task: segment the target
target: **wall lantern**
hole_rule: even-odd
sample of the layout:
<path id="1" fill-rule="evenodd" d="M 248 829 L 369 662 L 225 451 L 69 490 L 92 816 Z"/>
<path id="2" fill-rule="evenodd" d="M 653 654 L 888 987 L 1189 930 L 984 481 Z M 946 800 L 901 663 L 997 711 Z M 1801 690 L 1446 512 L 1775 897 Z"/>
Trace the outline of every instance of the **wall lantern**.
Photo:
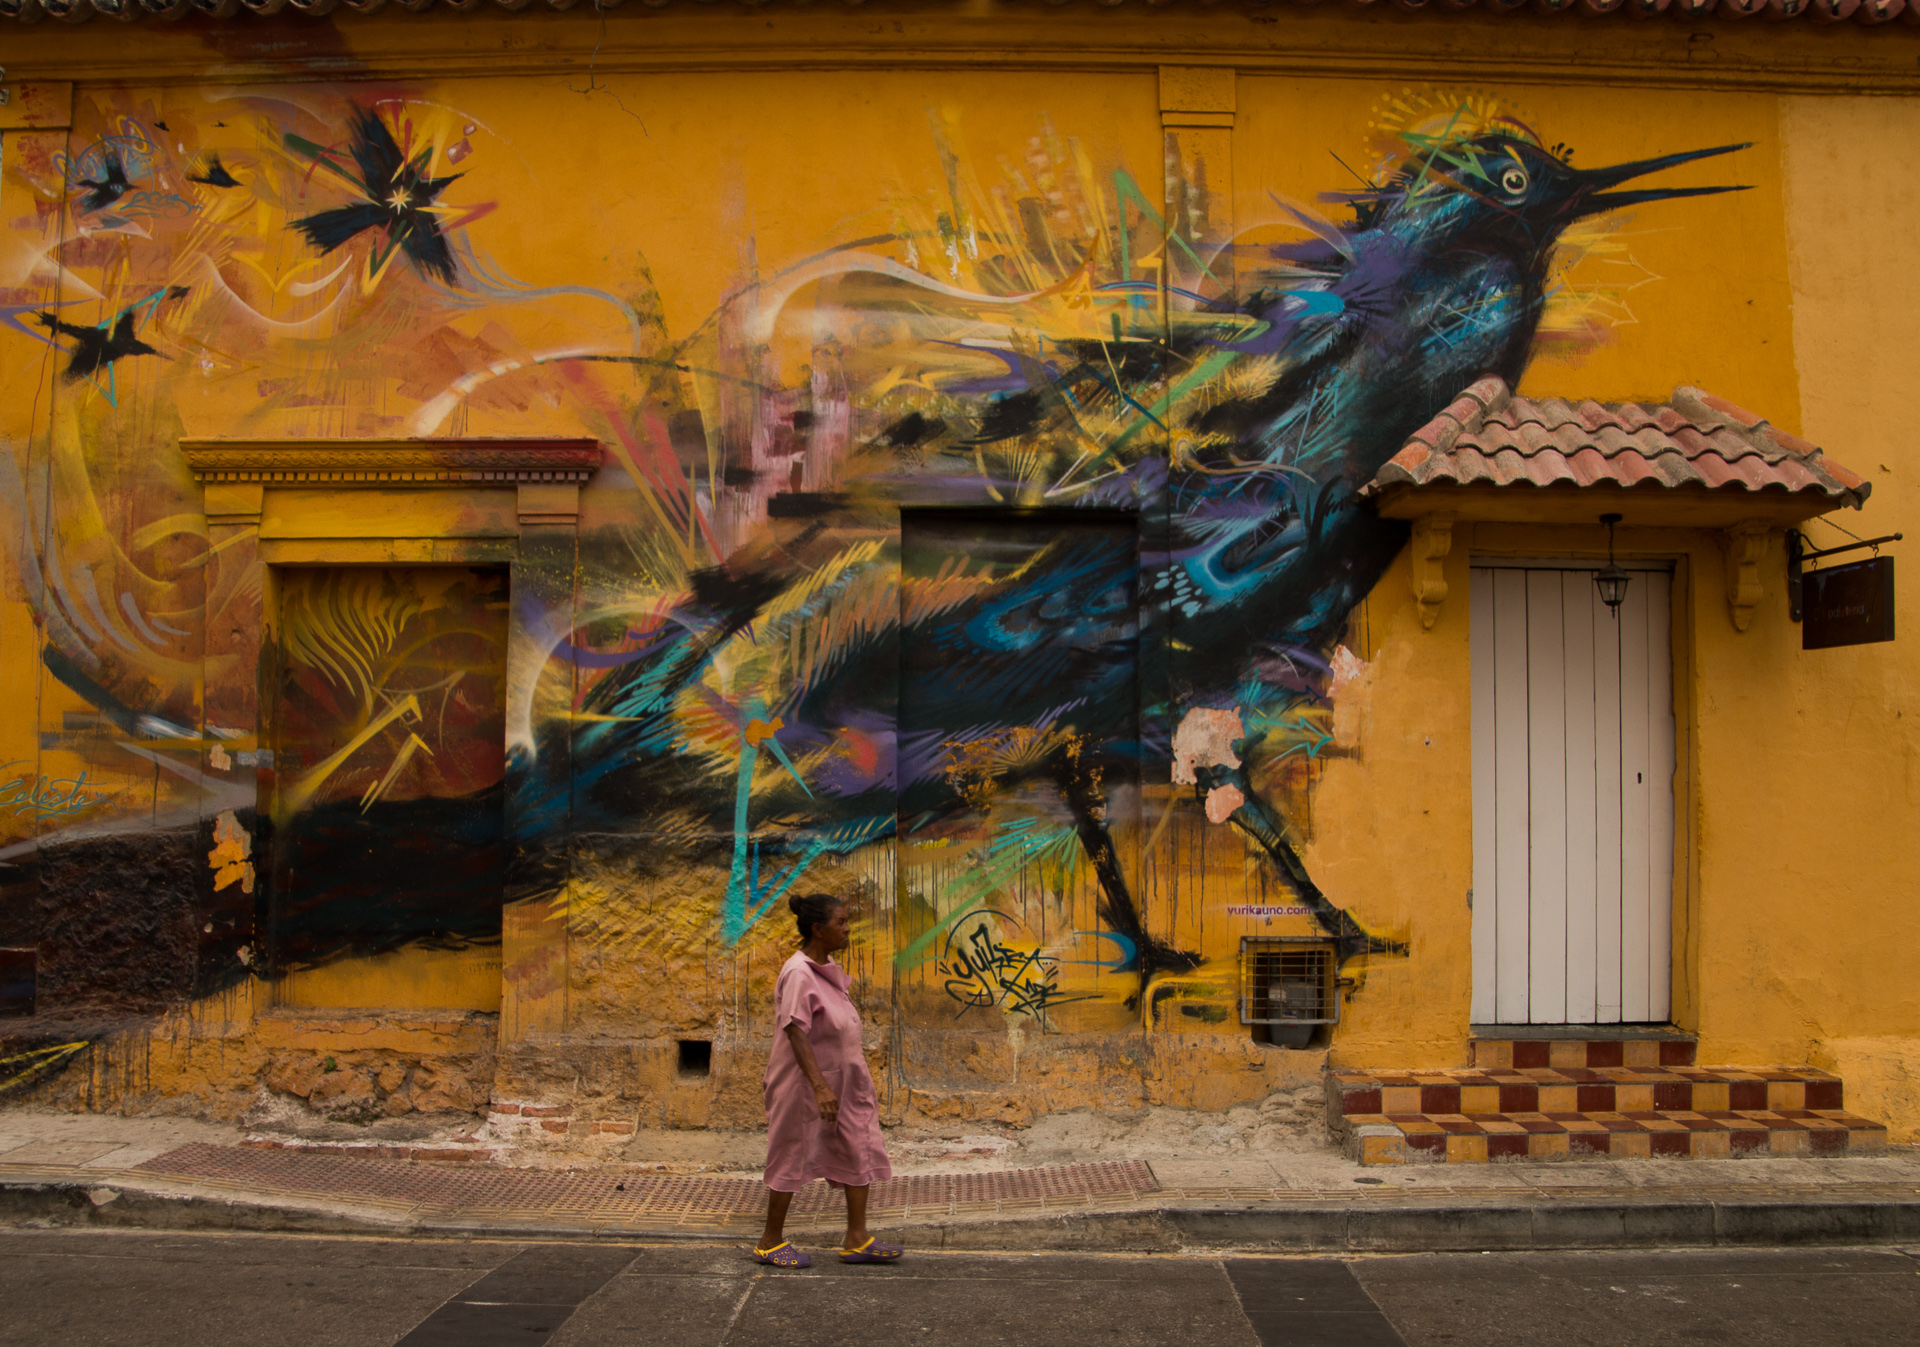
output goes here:
<path id="1" fill-rule="evenodd" d="M 1614 557 L 1614 528 L 1624 517 L 1616 512 L 1601 515 L 1601 521 L 1608 528 L 1608 564 L 1595 574 L 1594 583 L 1601 599 L 1616 621 L 1630 582 L 1630 575 L 1616 564 Z"/>

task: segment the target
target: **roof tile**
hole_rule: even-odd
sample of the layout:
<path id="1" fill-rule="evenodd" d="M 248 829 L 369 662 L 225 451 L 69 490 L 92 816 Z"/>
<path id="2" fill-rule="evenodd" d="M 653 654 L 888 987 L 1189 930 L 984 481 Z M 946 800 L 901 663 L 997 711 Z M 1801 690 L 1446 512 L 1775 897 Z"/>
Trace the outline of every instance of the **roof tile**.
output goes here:
<path id="1" fill-rule="evenodd" d="M 1760 415 L 1696 388 L 1681 386 L 1665 405 L 1514 397 L 1502 380 L 1488 377 L 1475 383 L 1409 440 L 1361 492 L 1373 498 L 1391 486 L 1643 486 L 1757 492 L 1803 493 L 1857 507 L 1867 499 L 1871 484 L 1825 456 L 1817 446 L 1773 427 Z"/>
<path id="2" fill-rule="evenodd" d="M 1443 18 L 1455 12 L 1475 9 L 1493 14 L 1566 15 L 1588 20 L 1618 15 L 1616 22 L 1664 14 L 1677 22 L 1695 24 L 1710 17 L 1737 23 L 1751 19 L 1794 20 L 1821 25 L 1849 20 L 1870 27 L 1895 22 L 1920 23 L 1920 0 L 1577 0 L 1395 0 L 1398 7 Z M 113 20 L 196 17 L 220 19 L 247 13 L 268 16 L 289 12 L 320 18 L 337 10 L 367 15 L 388 6 L 389 0 L 0 0 L 0 17 L 32 22 L 48 17 L 75 23 L 98 15 Z M 460 12 L 571 9 L 580 0 L 390 0 L 395 7 L 414 12 L 437 8 Z M 1345 0 L 1353 8 L 1371 8 L 1378 0 Z M 600 0 L 597 10 L 617 8 L 623 0 Z M 666 4 L 670 0 L 638 0 L 650 8 Z M 742 9 L 754 9 L 765 0 L 745 0 Z M 1300 6 L 1317 4 L 1320 0 L 1293 0 Z M 1157 8 L 1168 0 L 1142 0 Z"/>

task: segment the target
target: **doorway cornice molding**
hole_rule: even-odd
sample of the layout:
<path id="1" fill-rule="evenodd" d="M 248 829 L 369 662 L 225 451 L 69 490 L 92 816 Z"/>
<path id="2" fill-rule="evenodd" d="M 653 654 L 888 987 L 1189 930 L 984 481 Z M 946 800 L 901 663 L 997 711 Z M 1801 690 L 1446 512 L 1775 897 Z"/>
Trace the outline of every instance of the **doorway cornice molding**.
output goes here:
<path id="1" fill-rule="evenodd" d="M 385 487 L 460 487 L 530 483 L 585 483 L 604 460 L 604 450 L 594 439 L 489 438 L 481 439 L 300 440 L 182 439 L 180 449 L 196 481 L 203 484 L 246 483 L 279 486 Z"/>

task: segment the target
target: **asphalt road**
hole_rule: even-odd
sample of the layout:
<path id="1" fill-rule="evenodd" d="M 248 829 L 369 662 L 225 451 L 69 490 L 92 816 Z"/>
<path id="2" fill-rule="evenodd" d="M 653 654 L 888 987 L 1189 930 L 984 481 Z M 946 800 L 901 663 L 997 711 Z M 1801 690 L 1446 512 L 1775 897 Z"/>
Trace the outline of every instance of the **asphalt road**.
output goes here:
<path id="1" fill-rule="evenodd" d="M 823 1256 L 809 1272 L 778 1272 L 712 1246 L 602 1246 L 57 1231 L 0 1231 L 0 1343 L 108 1347 L 238 1344 L 440 1347 L 599 1347 L 603 1344 L 751 1347 L 852 1343 L 937 1347 L 1192 1344 L 1208 1347 L 1441 1347 L 1613 1347 L 1617 1344 L 1725 1344 L 1804 1346 L 1920 1343 L 1920 1250 L 1863 1249 L 1399 1256 L 1341 1259 L 914 1254 L 896 1267 L 847 1267 Z"/>

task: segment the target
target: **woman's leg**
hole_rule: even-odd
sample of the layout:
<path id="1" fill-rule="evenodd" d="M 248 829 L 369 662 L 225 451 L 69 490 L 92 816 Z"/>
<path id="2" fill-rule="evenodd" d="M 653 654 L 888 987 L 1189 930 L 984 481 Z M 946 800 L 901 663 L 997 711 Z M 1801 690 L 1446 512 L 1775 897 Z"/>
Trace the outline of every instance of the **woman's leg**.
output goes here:
<path id="1" fill-rule="evenodd" d="M 766 1221 L 760 1241 L 756 1247 L 761 1250 L 771 1249 L 784 1241 L 784 1223 L 793 1197 L 793 1193 L 776 1191 L 769 1189 Z M 862 1190 L 862 1209 L 864 1213 L 864 1190 Z"/>
<path id="2" fill-rule="evenodd" d="M 841 1247 L 848 1250 L 859 1248 L 869 1239 L 866 1223 L 866 1217 L 869 1189 L 867 1185 L 846 1187 L 847 1219 L 846 1233 Z"/>

